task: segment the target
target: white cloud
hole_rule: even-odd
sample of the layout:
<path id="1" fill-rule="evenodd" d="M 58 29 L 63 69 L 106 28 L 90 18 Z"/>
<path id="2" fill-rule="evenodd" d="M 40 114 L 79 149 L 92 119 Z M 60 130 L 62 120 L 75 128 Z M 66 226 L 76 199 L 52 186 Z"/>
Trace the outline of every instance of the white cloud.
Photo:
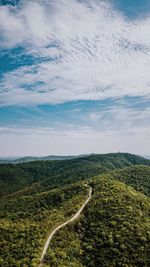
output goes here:
<path id="1" fill-rule="evenodd" d="M 134 132 L 136 128 L 137 129 L 141 129 L 142 130 L 144 128 L 149 127 L 150 117 L 150 108 L 137 109 L 121 107 L 122 106 L 115 106 L 95 112 L 89 112 L 86 117 L 86 120 L 91 122 L 91 124 L 93 127 L 95 126 L 103 131 L 110 130 L 118 130 L 118 129 L 127 131 L 129 129 Z"/>
<path id="2" fill-rule="evenodd" d="M 48 1 L 24 1 L 21 7 L 0 7 L 0 21 L 1 37 L 0 46 L 6 48 L 11 48 L 20 45 L 26 48 L 27 53 L 45 58 L 49 58 L 49 61 L 30 66 L 22 67 L 14 71 L 5 74 L 1 83 L 1 105 L 32 105 L 48 103 L 59 103 L 77 100 L 95 100 L 113 97 L 121 97 L 126 95 L 133 96 L 141 96 L 148 97 L 150 94 L 150 77 L 149 73 L 150 65 L 150 18 L 133 21 L 127 21 L 109 5 L 107 1 L 84 1 L 70 0 Z"/>

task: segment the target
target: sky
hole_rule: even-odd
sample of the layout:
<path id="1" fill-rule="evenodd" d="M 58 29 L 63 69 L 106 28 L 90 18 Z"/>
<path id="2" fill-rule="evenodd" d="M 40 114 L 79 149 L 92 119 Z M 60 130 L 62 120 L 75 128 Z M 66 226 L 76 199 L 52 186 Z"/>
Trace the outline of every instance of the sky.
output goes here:
<path id="1" fill-rule="evenodd" d="M 128 152 L 137 154 L 150 155 L 150 0 L 56 0 L 17 0 L 0 0 L 0 157 L 8 157 L 54 155 L 70 155 L 90 153 Z"/>

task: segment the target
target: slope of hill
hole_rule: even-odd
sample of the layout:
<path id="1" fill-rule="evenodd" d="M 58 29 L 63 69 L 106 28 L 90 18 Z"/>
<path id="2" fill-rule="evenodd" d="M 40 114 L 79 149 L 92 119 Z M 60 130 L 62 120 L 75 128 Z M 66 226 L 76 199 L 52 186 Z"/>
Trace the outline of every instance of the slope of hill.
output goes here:
<path id="1" fill-rule="evenodd" d="M 31 194 L 33 189 L 33 193 L 42 191 L 46 189 L 50 189 L 67 184 L 92 177 L 93 176 L 111 171 L 117 168 L 121 168 L 134 165 L 144 164 L 150 166 L 150 160 L 148 160 L 138 156 L 126 153 L 115 153 L 113 154 L 95 155 L 91 155 L 87 157 L 79 158 L 70 160 L 54 161 L 42 161 L 32 162 L 21 164 L 4 164 L 0 165 L 0 193 L 3 195 L 9 194 L 27 187 L 31 186 L 33 188 L 31 190 L 27 189 Z"/>
<path id="2" fill-rule="evenodd" d="M 0 266 L 5 267 L 19 267 L 24 266 L 36 267 L 39 261 L 44 243 L 47 236 L 50 231 L 59 224 L 65 221 L 73 215 L 79 208 L 84 202 L 88 195 L 88 191 L 84 184 L 80 183 L 81 184 L 75 184 L 50 191 L 45 192 L 31 196 L 13 196 L 3 197 L 1 201 L 0 212 L 0 231 L 1 241 L 0 262 Z"/>
<path id="3" fill-rule="evenodd" d="M 99 177 L 91 182 L 91 186 L 93 187 L 93 194 L 92 198 L 86 207 L 81 217 L 77 222 L 62 229 L 55 235 L 48 250 L 45 260 L 44 266 L 55 266 L 91 267 L 95 267 L 99 266 L 104 267 L 129 267 L 149 267 L 150 221 L 148 215 L 150 211 L 150 202 L 149 198 L 120 182 L 106 178 Z"/>
<path id="4" fill-rule="evenodd" d="M 143 193 L 148 196 L 150 196 L 150 168 L 149 166 L 139 165 L 137 166 L 132 166 L 124 168 L 119 170 L 115 170 L 112 172 L 111 172 L 109 176 L 111 179 L 115 179 L 123 182 L 126 184 L 131 186 L 138 191 Z"/>
<path id="5" fill-rule="evenodd" d="M 80 218 L 76 223 L 61 230 L 53 239 L 45 259 L 45 266 L 76 267 L 119 266 L 130 267 L 128 266 L 148 267 L 148 236 L 150 229 L 148 214 L 149 214 L 149 198 L 145 196 L 150 194 L 150 172 L 149 161 L 135 155 L 118 153 L 119 154 L 96 155 L 92 155 L 86 158 L 69 160 L 58 162 L 59 161 L 36 162 L 12 165 L 6 164 L 0 166 L 1 174 L 1 184 L 5 191 L 5 195 L 1 198 L 0 217 L 1 253 L 0 266 L 7 267 L 19 267 L 24 266 L 37 267 L 47 235 L 59 224 L 67 220 L 73 214 L 74 214 L 84 201 L 87 196 L 87 189 L 84 185 L 85 181 L 91 185 L 93 189 L 93 193 L 92 198 Z M 133 165 L 145 163 L 147 165 Z M 93 176 L 101 173 L 101 175 L 94 177 Z M 127 185 L 133 186 L 133 189 Z"/>

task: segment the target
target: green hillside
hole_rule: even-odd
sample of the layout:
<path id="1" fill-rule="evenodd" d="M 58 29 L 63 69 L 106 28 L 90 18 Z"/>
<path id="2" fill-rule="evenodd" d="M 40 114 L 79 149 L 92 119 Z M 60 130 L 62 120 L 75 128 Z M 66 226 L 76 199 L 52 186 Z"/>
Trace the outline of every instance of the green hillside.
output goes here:
<path id="1" fill-rule="evenodd" d="M 149 198 L 118 181 L 109 180 L 108 178 L 100 178 L 91 182 L 93 189 L 93 194 L 92 198 L 86 207 L 80 219 L 75 223 L 66 227 L 58 232 L 53 239 L 47 253 L 44 266 L 57 266 L 62 267 L 66 266 L 79 267 L 95 267 L 99 266 L 104 267 L 116 266 L 127 267 L 149 267 L 150 239 L 150 221 L 148 215 L 150 211 L 150 203 Z"/>
<path id="2" fill-rule="evenodd" d="M 150 196 L 150 167 L 148 166 L 141 165 L 137 166 L 132 166 L 118 170 L 113 171 L 109 176 L 110 178 L 114 179 L 119 180 L 131 186 L 138 191 L 142 192 L 143 193 L 148 196 Z"/>
<path id="3" fill-rule="evenodd" d="M 36 267 L 38 263 L 41 254 L 41 250 L 46 240 L 47 234 L 55 227 L 60 223 L 67 220 L 73 214 L 78 210 L 80 206 L 87 196 L 87 188 L 81 183 L 64 187 L 60 189 L 56 189 L 31 196 L 20 196 L 16 197 L 12 196 L 4 197 L 1 202 L 0 211 L 0 235 L 1 237 L 0 266 L 5 267 L 32 267 L 32 266 Z"/>
<path id="4" fill-rule="evenodd" d="M 117 154 L 95 155 L 76 159 L 61 161 L 42 161 L 19 164 L 4 164 L 0 165 L 0 179 L 1 193 L 0 220 L 0 235 L 1 239 L 0 266 L 5 267 L 37 267 L 43 247 L 49 233 L 57 226 L 72 216 L 81 206 L 87 197 L 88 193 L 88 189 L 85 185 L 85 181 L 91 185 L 93 189 L 92 198 L 77 221 L 61 230 L 57 234 L 52 241 L 45 259 L 45 263 L 44 267 L 95 267 L 99 266 L 103 267 L 116 267 L 120 266 L 127 267 L 149 267 L 148 256 L 150 251 L 148 245 L 150 230 L 149 217 L 150 169 L 150 161 L 135 155 L 124 153 L 115 153 Z"/>
<path id="5" fill-rule="evenodd" d="M 32 162 L 21 164 L 0 164 L 0 191 L 1 195 L 5 195 L 27 187 L 31 186 L 30 195 L 33 189 L 33 193 L 41 191 L 45 191 L 46 189 L 50 189 L 67 184 L 89 178 L 96 175 L 108 172 L 117 168 L 122 168 L 128 166 L 137 165 L 142 164 L 150 166 L 150 160 L 148 160 L 138 156 L 126 153 L 111 153 L 113 154 L 96 155 L 94 154 L 87 157 L 79 158 L 70 160 L 56 161 L 42 161 Z M 27 191 L 28 194 L 28 188 Z"/>

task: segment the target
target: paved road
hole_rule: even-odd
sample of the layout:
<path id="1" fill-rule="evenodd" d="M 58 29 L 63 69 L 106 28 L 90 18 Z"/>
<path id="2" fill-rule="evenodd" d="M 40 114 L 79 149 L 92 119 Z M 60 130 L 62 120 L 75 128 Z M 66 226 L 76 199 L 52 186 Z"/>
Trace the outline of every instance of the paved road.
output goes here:
<path id="1" fill-rule="evenodd" d="M 89 201 L 91 197 L 92 193 L 92 187 L 89 186 L 89 192 L 88 197 L 82 206 L 78 211 L 72 218 L 68 220 L 64 223 L 63 223 L 54 229 L 49 236 L 44 246 L 40 261 L 39 265 L 37 266 L 39 267 L 43 267 L 43 263 L 44 257 L 48 248 L 50 242 L 57 231 L 65 226 L 71 222 L 72 222 L 79 217 L 82 211 L 86 205 Z"/>

